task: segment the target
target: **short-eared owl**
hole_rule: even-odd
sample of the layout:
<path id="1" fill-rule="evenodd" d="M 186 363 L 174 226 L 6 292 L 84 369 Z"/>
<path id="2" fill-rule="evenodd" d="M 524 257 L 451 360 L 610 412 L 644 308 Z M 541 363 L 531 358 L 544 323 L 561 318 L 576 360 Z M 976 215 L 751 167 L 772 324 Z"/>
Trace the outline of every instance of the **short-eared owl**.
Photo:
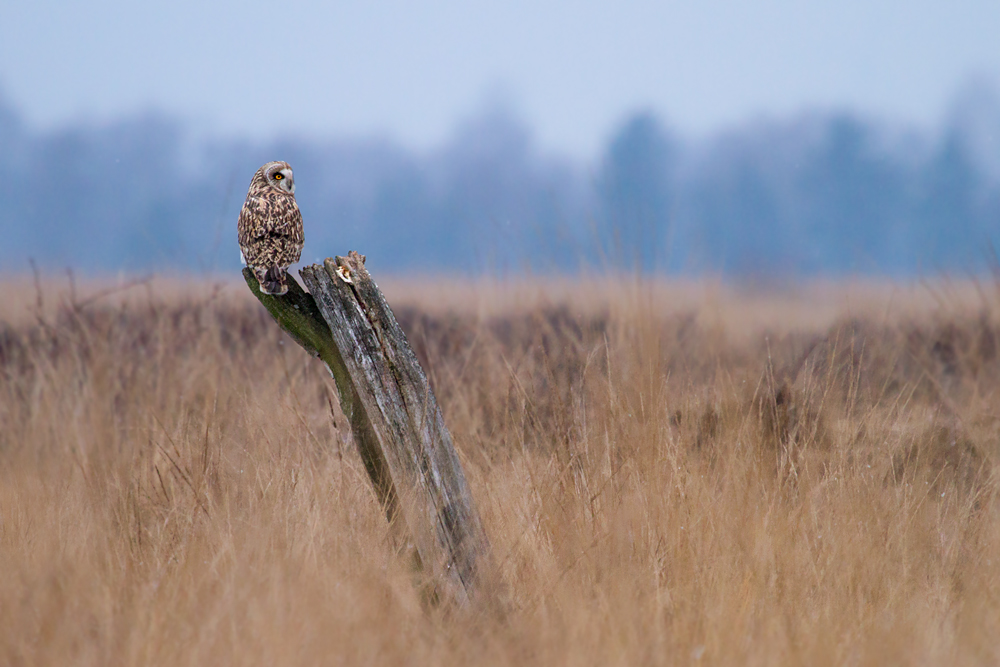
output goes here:
<path id="1" fill-rule="evenodd" d="M 255 174 L 252 180 L 238 220 L 238 238 L 243 260 L 256 274 L 262 294 L 282 295 L 288 291 L 286 268 L 300 259 L 304 238 L 302 218 L 294 196 L 295 188 L 292 169 L 287 162 L 275 161 L 263 165 Z"/>

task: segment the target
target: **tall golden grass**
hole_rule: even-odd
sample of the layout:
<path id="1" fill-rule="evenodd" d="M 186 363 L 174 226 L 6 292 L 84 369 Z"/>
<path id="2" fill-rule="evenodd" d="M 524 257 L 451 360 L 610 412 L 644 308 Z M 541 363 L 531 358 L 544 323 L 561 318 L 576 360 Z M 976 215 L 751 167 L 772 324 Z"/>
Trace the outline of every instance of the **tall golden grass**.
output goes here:
<path id="1" fill-rule="evenodd" d="M 612 280 L 538 286 L 528 281 L 457 286 L 430 281 L 385 286 L 390 301 L 431 378 L 484 520 L 509 597 L 510 612 L 502 618 L 423 609 L 405 560 L 392 550 L 389 532 L 352 445 L 325 369 L 285 337 L 241 284 L 153 283 L 115 292 L 8 281 L 0 307 L 0 663 L 12 665 L 301 665 L 330 664 L 645 665 L 997 664 L 1000 660 L 1000 510 L 996 461 L 1000 452 L 1000 300 L 993 286 L 936 283 L 911 286 L 816 285 L 793 292 L 754 293 L 709 283 L 657 284 Z"/>

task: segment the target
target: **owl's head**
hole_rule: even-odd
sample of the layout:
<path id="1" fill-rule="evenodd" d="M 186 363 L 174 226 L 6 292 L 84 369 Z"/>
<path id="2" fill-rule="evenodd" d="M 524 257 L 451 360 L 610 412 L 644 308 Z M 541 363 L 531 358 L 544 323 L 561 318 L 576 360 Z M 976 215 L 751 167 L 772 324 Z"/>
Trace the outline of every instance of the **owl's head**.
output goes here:
<path id="1" fill-rule="evenodd" d="M 279 161 L 273 161 L 262 166 L 258 173 L 266 185 L 274 188 L 288 194 L 294 194 L 295 190 L 294 178 L 292 169 L 287 162 Z"/>

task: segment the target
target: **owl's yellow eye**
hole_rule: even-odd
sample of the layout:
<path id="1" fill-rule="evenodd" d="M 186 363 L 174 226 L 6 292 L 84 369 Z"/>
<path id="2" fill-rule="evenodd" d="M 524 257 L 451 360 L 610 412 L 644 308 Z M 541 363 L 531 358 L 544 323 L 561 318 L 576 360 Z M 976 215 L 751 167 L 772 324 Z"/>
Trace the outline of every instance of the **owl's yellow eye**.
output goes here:
<path id="1" fill-rule="evenodd" d="M 278 173 L 274 175 L 274 179 L 279 181 L 283 179 L 284 178 L 283 174 L 279 173 Z"/>

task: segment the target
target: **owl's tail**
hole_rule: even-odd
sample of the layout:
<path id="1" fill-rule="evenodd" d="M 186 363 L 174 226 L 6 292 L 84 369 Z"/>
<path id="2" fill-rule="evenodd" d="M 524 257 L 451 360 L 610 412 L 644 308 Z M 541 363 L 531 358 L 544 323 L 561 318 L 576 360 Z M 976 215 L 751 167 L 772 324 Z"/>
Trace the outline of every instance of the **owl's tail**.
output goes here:
<path id="1" fill-rule="evenodd" d="M 271 267 L 261 276 L 258 273 L 260 290 L 263 294 L 276 295 L 282 295 L 286 294 L 288 290 L 286 270 L 275 265 Z"/>

